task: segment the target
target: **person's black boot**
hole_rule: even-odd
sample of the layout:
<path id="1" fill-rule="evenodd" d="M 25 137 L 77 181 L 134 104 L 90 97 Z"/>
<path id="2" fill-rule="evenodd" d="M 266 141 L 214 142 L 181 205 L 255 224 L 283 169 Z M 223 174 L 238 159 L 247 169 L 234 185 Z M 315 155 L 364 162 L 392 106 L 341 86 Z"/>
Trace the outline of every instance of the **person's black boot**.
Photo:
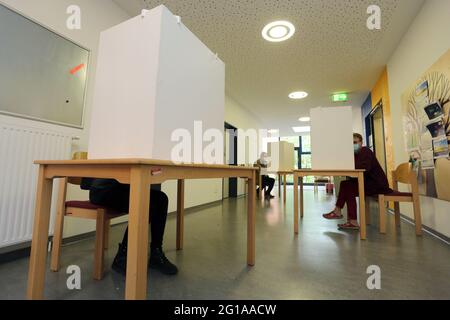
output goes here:
<path id="1" fill-rule="evenodd" d="M 151 252 L 149 262 L 149 268 L 158 270 L 162 273 L 166 275 L 174 275 L 178 273 L 178 268 L 167 259 L 162 249 L 163 248 L 151 248 Z"/>
<path id="2" fill-rule="evenodd" d="M 127 253 L 127 248 L 124 244 L 119 244 L 119 248 L 112 265 L 112 269 L 117 272 L 125 276 L 126 276 Z"/>

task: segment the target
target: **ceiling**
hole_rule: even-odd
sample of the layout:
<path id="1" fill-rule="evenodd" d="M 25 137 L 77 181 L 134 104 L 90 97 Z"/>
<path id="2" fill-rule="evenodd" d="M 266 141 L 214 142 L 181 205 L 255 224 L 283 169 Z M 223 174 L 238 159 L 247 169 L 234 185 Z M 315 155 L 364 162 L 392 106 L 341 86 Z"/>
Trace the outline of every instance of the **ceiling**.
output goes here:
<path id="1" fill-rule="evenodd" d="M 226 93 L 252 113 L 268 128 L 280 129 L 282 135 L 294 135 L 291 127 L 300 125 L 297 118 L 309 115 L 309 108 L 320 106 L 332 106 L 331 93 L 348 91 L 350 99 L 345 105 L 360 106 L 380 75 L 389 58 L 423 4 L 424 0 L 219 0 L 113 0 L 134 17 L 144 8 L 151 8 L 164 3 L 174 14 L 179 15 L 186 26 L 226 63 Z M 266 24 L 276 20 L 288 20 L 296 26 L 296 33 L 291 39 L 280 43 L 266 42 L 260 34 Z M 369 16 L 366 12 L 368 5 L 378 4 L 382 10 L 382 21 L 381 30 L 370 31 L 365 24 Z M 293 91 L 306 91 L 310 94 L 306 99 L 298 101 L 289 100 L 288 94 Z"/>

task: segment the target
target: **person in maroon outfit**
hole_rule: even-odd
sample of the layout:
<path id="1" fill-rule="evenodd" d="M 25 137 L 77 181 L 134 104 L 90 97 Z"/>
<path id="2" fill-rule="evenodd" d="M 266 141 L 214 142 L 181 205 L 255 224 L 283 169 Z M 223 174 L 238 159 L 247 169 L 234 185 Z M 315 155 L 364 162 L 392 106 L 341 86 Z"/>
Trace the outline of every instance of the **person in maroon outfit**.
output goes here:
<path id="1" fill-rule="evenodd" d="M 389 186 L 387 177 L 375 155 L 369 148 L 362 146 L 363 139 L 360 134 L 355 133 L 353 137 L 355 156 L 355 169 L 364 169 L 365 195 L 370 196 L 381 194 L 388 194 L 394 192 Z M 345 229 L 358 230 L 359 228 L 357 217 L 357 208 L 356 197 L 358 197 L 358 180 L 354 178 L 341 182 L 340 189 L 335 209 L 329 213 L 322 216 L 325 218 L 331 220 L 335 220 L 344 218 L 341 211 L 347 203 L 348 219 L 347 223 L 341 224 L 338 225 L 339 229 Z"/>

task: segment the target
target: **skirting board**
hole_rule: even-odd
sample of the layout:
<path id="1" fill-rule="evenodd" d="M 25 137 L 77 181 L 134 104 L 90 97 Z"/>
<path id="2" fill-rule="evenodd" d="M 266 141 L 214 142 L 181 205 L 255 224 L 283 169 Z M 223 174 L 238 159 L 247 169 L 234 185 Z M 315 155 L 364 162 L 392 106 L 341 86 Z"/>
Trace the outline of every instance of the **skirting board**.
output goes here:
<path id="1" fill-rule="evenodd" d="M 435 230 L 428 227 L 424 225 L 422 225 L 422 230 L 426 232 L 428 234 L 442 241 L 448 245 L 450 245 L 450 238 L 440 233 Z M 407 223 L 413 225 L 415 224 L 413 219 L 405 215 L 401 214 L 401 219 Z M 388 209 L 388 211 L 391 215 L 395 215 L 394 211 L 392 209 Z"/>

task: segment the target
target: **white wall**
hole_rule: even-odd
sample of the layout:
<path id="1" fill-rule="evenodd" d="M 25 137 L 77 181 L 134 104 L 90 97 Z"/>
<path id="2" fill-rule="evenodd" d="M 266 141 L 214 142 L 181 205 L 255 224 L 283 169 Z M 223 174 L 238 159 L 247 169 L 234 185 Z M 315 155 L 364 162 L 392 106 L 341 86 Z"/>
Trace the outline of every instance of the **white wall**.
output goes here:
<path id="1" fill-rule="evenodd" d="M 222 179 L 212 179 L 210 180 L 190 180 L 186 181 L 185 192 L 185 208 L 188 208 L 221 200 L 222 198 Z M 262 124 L 257 117 L 248 111 L 232 98 L 228 94 L 225 97 L 225 122 L 230 124 L 239 129 L 248 129 L 253 128 L 258 129 L 262 128 Z M 176 203 L 177 185 L 176 181 L 168 181 L 162 185 L 162 190 L 169 196 L 169 212 L 172 212 L 176 210 Z M 238 195 L 242 195 L 245 194 L 245 181 L 242 179 L 238 179 Z"/>
<path id="2" fill-rule="evenodd" d="M 450 34 L 449 30 L 450 12 L 450 1 L 442 0 L 427 0 L 421 10 L 390 59 L 388 65 L 388 73 L 393 129 L 394 158 L 397 165 L 409 160 L 405 148 L 402 120 L 401 94 L 415 81 L 437 60 L 450 48 Z M 427 226 L 450 238 L 450 202 L 425 197 L 421 197 L 423 223 Z M 401 212 L 412 217 L 412 209 L 410 205 L 402 205 Z"/>
<path id="3" fill-rule="evenodd" d="M 357 106 L 358 107 L 353 106 L 352 108 L 353 120 L 353 132 L 355 133 L 359 133 L 364 136 L 362 118 L 362 111 L 361 107 Z"/>
<path id="4" fill-rule="evenodd" d="M 230 124 L 239 129 L 252 129 L 250 128 L 259 129 L 264 128 L 263 124 L 259 117 L 246 109 L 238 102 L 228 94 L 227 94 L 225 98 L 225 121 Z"/>
<path id="5" fill-rule="evenodd" d="M 88 78 L 88 86 L 86 107 L 84 116 L 85 130 L 80 130 L 62 127 L 45 123 L 10 117 L 5 116 L 1 116 L 0 120 L 13 124 L 17 124 L 41 128 L 50 128 L 81 137 L 73 146 L 73 151 L 82 150 L 87 150 L 88 132 L 92 104 L 93 92 L 93 88 L 96 66 L 98 41 L 100 32 L 125 20 L 130 18 L 128 14 L 121 9 L 114 3 L 110 0 L 40 0 L 36 1 L 30 0 L 0 0 L 0 2 L 51 29 L 73 41 L 78 43 L 91 50 L 91 59 Z M 82 219 L 73 219 L 67 218 L 64 228 L 64 236 L 70 236 L 95 230 L 95 225 L 87 220 Z M 78 5 L 81 9 L 81 15 L 82 21 L 81 30 L 69 30 L 66 26 L 66 20 L 68 17 L 66 10 L 69 5 Z M 68 199 L 86 199 L 88 195 L 77 187 L 69 189 Z"/>

